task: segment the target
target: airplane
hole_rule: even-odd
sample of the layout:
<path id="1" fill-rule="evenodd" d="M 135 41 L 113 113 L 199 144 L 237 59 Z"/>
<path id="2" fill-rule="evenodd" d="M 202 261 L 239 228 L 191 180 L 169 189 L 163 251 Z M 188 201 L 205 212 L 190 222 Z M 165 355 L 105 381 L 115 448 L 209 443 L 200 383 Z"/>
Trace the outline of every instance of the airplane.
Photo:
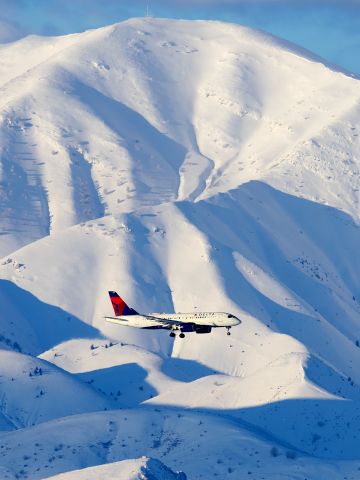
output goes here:
<path id="1" fill-rule="evenodd" d="M 165 329 L 170 330 L 170 336 L 175 338 L 176 332 L 180 332 L 179 337 L 184 339 L 186 332 L 195 332 L 198 334 L 210 333 L 213 328 L 225 327 L 229 336 L 231 327 L 241 324 L 241 320 L 232 314 L 224 312 L 207 312 L 185 313 L 160 313 L 140 314 L 134 309 L 129 307 L 121 297 L 114 291 L 108 291 L 110 298 L 115 313 L 115 317 L 105 315 L 105 319 L 109 322 L 125 326 L 146 329 Z"/>

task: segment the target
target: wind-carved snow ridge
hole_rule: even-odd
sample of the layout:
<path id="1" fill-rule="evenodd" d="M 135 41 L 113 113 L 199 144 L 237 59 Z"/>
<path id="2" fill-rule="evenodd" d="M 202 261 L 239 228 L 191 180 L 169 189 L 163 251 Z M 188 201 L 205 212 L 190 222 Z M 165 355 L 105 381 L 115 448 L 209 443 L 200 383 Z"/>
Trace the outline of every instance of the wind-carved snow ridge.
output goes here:
<path id="1" fill-rule="evenodd" d="M 360 197 L 360 82 L 292 45 L 244 27 L 217 22 L 183 21 L 145 18 L 64 37 L 31 37 L 0 47 L 0 427 L 0 478 L 77 478 L 182 479 L 223 478 L 338 480 L 357 478 L 359 461 L 360 363 L 359 201 Z M 208 335 L 186 334 L 186 339 L 171 339 L 167 332 L 138 330 L 109 324 L 102 318 L 113 313 L 106 291 L 115 290 L 138 312 L 229 311 L 243 320 L 229 338 L 221 328 Z"/>
<path id="2" fill-rule="evenodd" d="M 187 480 L 187 476 L 182 472 L 176 473 L 171 470 L 159 460 L 151 458 L 144 457 L 140 459 L 125 460 L 107 465 L 92 467 L 51 477 L 54 480 L 66 480 L 79 479 L 94 480 L 106 478 L 120 478 L 123 480 Z"/>

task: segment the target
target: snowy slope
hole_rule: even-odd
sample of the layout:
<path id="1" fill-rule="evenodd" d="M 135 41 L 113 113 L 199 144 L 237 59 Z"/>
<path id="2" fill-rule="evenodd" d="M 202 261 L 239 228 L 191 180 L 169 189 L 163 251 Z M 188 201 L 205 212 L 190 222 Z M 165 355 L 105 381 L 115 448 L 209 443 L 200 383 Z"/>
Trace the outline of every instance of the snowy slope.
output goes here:
<path id="1" fill-rule="evenodd" d="M 114 344 L 108 341 L 74 340 L 59 345 L 41 355 L 42 358 L 55 364 L 59 367 L 72 373 L 115 402 L 116 408 L 133 407 L 178 385 L 183 380 L 182 371 L 176 364 L 176 360 L 166 357 L 165 358 L 133 345 L 129 345 L 122 342 Z M 193 376 L 185 380 L 193 380 L 207 373 L 207 369 L 203 368 L 197 372 L 193 372 Z"/>
<path id="2" fill-rule="evenodd" d="M 120 462 L 115 462 L 112 464 L 93 467 L 55 476 L 50 478 L 61 480 L 81 479 L 90 480 L 95 480 L 99 479 L 103 480 L 107 479 L 109 480 L 119 478 L 123 480 L 151 479 L 156 480 L 187 480 L 182 473 L 175 473 L 166 467 L 163 463 L 158 460 L 145 457 L 140 458 L 142 459 L 132 460 L 124 460 Z"/>
<path id="3" fill-rule="evenodd" d="M 299 469 L 309 478 L 336 478 L 333 470 L 353 472 L 352 460 L 360 458 L 358 443 L 360 401 L 359 346 L 360 339 L 359 170 L 360 166 L 359 121 L 360 82 L 291 45 L 250 29 L 224 23 L 137 19 L 85 33 L 55 38 L 31 37 L 0 47 L 0 336 L 0 431 L 97 410 L 146 406 L 141 415 L 155 408 L 164 413 L 169 407 L 178 413 L 168 421 L 174 429 L 184 409 L 195 409 L 194 416 L 210 414 L 248 442 L 261 435 L 263 460 L 274 445 L 305 456 L 304 462 L 291 458 L 294 469 L 284 478 L 297 478 Z M 166 332 L 144 332 L 105 323 L 103 316 L 112 312 L 107 293 L 115 288 L 138 311 L 231 311 L 244 321 L 228 338 L 222 330 L 206 335 L 188 334 L 185 340 L 171 340 Z M 152 450 L 132 448 L 115 458 L 100 454 L 95 446 L 103 434 L 97 431 L 90 442 L 76 418 L 65 420 L 84 435 L 81 449 L 86 449 L 85 461 L 78 449 L 55 470 L 44 472 L 45 456 L 34 478 L 143 455 L 154 456 Z M 56 423 L 2 434 L 3 438 L 31 446 L 33 434 L 46 443 Z M 211 452 L 196 459 L 188 450 L 181 468 L 192 478 L 201 478 L 200 458 L 213 471 Z M 7 451 L 2 457 L 9 477 L 29 468 L 20 464 L 26 449 L 14 460 Z M 289 460 L 283 452 L 278 462 L 281 473 L 265 465 L 262 475 L 283 475 Z M 233 467 L 226 461 L 219 471 L 221 478 L 232 478 Z M 221 448 L 226 451 L 230 431 L 220 434 L 216 429 L 210 434 L 222 439 Z M 42 365 L 49 375 L 30 377 L 29 372 Z M 151 435 L 140 421 L 135 439 Z M 246 475 L 252 459 L 239 460 Z M 194 441 L 186 436 L 181 441 L 188 449 Z M 44 387 L 49 394 L 35 397 Z M 178 465 L 164 462 L 176 471 Z M 305 455 L 328 459 L 323 462 Z"/>
<path id="4" fill-rule="evenodd" d="M 229 190 L 251 180 L 264 179 L 283 191 L 338 207 L 356 215 L 358 198 L 358 169 L 355 157 L 359 150 L 356 122 L 359 92 L 358 81 L 301 56 L 276 40 L 244 28 L 219 23 L 197 22 L 194 30 L 191 23 L 149 19 L 131 21 L 78 35 L 45 41 L 34 37 L 1 48 L 4 62 L 0 75 L 2 97 L 1 110 L 2 175 L 7 187 L 3 192 L 3 224 L 7 234 L 2 241 L 4 254 L 25 243 L 51 232 L 109 213 L 132 210 L 139 205 L 152 205 L 178 199 L 208 198 L 216 193 Z"/>
<path id="5" fill-rule="evenodd" d="M 102 410 L 111 408 L 112 403 L 104 397 L 65 372 L 44 361 L 17 353 L 0 350 L 0 395 L 1 399 L 0 412 L 7 419 L 8 423 L 17 428 L 21 428 L 36 424 L 56 418 L 81 413 Z"/>
<path id="6" fill-rule="evenodd" d="M 243 425 L 220 416 L 207 415 L 199 413 L 191 414 L 177 410 L 143 409 L 132 409 L 73 416 L 39 425 L 25 430 L 3 434 L 2 439 L 4 453 L 0 453 L 1 464 L 6 472 L 3 479 L 23 478 L 27 477 L 35 480 L 50 477 L 59 473 L 130 459 L 136 459 L 145 456 L 158 459 L 173 471 L 184 471 L 190 480 L 196 480 L 212 478 L 241 478 L 249 476 L 263 480 L 270 478 L 296 479 L 305 477 L 312 480 L 342 479 L 347 475 L 355 479 L 359 461 L 325 461 L 305 455 L 286 444 L 279 444 L 275 437 L 263 435 L 260 431 L 246 429 Z M 93 475 L 94 470 L 90 469 L 88 474 Z"/>

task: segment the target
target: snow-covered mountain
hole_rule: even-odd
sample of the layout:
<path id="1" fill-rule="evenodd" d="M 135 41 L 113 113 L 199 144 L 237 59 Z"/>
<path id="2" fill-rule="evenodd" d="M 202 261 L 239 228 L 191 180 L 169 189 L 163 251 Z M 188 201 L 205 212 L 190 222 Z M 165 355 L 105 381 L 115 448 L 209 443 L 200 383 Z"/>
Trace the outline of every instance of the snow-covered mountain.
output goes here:
<path id="1" fill-rule="evenodd" d="M 134 460 L 125 460 L 111 464 L 87 468 L 68 473 L 57 475 L 51 479 L 56 480 L 96 480 L 100 478 L 104 479 L 119 478 L 123 480 L 150 480 L 154 479 L 161 480 L 186 480 L 186 476 L 181 472 L 176 473 L 172 471 L 158 460 L 145 457 Z"/>
<path id="2" fill-rule="evenodd" d="M 105 478 L 112 475 L 146 475 L 158 479 L 176 478 L 177 472 L 185 472 L 189 479 L 250 477 L 319 479 L 356 478 L 360 449 L 360 374 L 357 366 L 360 359 L 360 214 L 360 82 L 292 45 L 248 28 L 216 22 L 179 21 L 145 18 L 64 37 L 30 37 L 0 47 L 0 431 L 0 474 L 5 478 L 41 478 L 106 463 L 121 463 L 59 478 Z M 221 331 L 172 340 L 166 332 L 147 332 L 106 324 L 102 316 L 112 312 L 106 292 L 115 289 L 138 311 L 231 311 L 244 321 L 229 338 Z"/>

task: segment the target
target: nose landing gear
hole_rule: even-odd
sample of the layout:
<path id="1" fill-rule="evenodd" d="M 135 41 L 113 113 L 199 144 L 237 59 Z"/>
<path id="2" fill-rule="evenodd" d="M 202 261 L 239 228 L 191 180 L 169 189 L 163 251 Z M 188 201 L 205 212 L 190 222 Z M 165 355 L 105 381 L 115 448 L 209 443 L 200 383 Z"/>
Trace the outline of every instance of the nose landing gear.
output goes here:
<path id="1" fill-rule="evenodd" d="M 227 331 L 227 335 L 230 336 L 231 334 L 230 329 L 232 328 L 230 327 L 226 327 Z"/>

